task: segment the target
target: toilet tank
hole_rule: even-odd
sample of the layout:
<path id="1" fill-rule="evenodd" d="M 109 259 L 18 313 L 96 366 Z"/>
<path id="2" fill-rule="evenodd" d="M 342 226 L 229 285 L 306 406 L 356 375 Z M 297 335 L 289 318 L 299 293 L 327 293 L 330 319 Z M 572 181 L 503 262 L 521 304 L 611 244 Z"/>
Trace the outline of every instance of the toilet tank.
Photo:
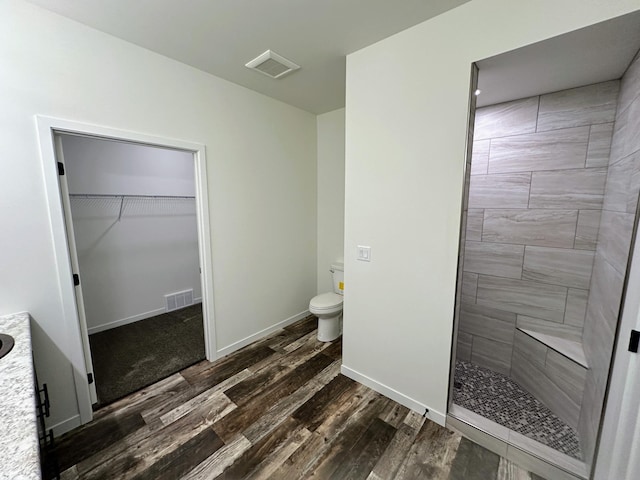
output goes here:
<path id="1" fill-rule="evenodd" d="M 343 295 L 344 289 L 344 265 L 340 262 L 336 262 L 331 265 L 331 272 L 333 279 L 333 291 L 338 294 Z"/>

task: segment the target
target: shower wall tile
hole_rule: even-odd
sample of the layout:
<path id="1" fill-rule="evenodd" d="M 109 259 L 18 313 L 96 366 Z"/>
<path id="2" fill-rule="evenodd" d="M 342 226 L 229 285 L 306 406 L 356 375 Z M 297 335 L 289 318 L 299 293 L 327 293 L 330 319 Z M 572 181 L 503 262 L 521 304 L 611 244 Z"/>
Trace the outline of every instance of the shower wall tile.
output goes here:
<path id="1" fill-rule="evenodd" d="M 467 213 L 467 221 L 466 236 L 466 240 L 473 241 L 481 241 L 482 237 L 483 223 L 484 210 L 480 209 L 470 208 Z"/>
<path id="2" fill-rule="evenodd" d="M 464 272 L 462 276 L 462 301 L 466 303 L 470 303 L 474 304 L 476 301 L 477 285 L 478 275 L 473 273 Z"/>
<path id="3" fill-rule="evenodd" d="M 640 191 L 640 150 L 632 155 L 636 163 L 636 167 L 633 172 L 630 187 L 633 191 L 638 192 Z M 627 213 L 636 213 L 638 209 L 639 200 L 638 195 L 634 196 L 630 195 L 627 200 Z"/>
<path id="4" fill-rule="evenodd" d="M 585 250 L 574 250 L 570 249 L 527 246 L 525 250 L 522 279 L 537 281 L 544 283 L 560 285 L 570 287 L 585 289 L 589 288 L 593 263 L 594 252 Z"/>
<path id="5" fill-rule="evenodd" d="M 587 360 L 596 380 L 605 384 L 609 368 L 623 287 L 624 276 L 606 261 L 601 255 L 597 254 L 594 264 L 593 280 L 588 301 L 586 317 L 583 333 L 583 344 Z"/>
<path id="6" fill-rule="evenodd" d="M 623 282 L 623 276 L 612 267 L 601 255 L 597 254 L 594 264 L 593 280 L 589 297 L 583 336 L 583 343 L 586 357 L 590 367 L 586 377 L 584 395 L 578 430 L 583 451 L 587 459 L 592 458 L 604 401 L 604 395 L 612 353 Z"/>
<path id="7" fill-rule="evenodd" d="M 512 344 L 505 343 L 476 336 L 474 336 L 472 350 L 471 361 L 478 365 L 506 375 L 510 375 L 511 366 Z"/>
<path id="8" fill-rule="evenodd" d="M 591 463 L 593 457 L 600 421 L 604 401 L 605 389 L 594 379 L 592 370 L 588 370 L 586 376 L 584 393 L 578 427 L 578 431 L 582 452 L 586 462 Z"/>
<path id="9" fill-rule="evenodd" d="M 471 361 L 472 342 L 473 337 L 469 334 L 459 330 L 458 335 L 456 353 L 456 359 L 466 361 Z"/>
<path id="10" fill-rule="evenodd" d="M 602 213 L 600 228 L 598 251 L 618 272 L 623 273 L 626 271 L 635 216 L 629 213 L 624 213 L 605 210 Z"/>
<path id="11" fill-rule="evenodd" d="M 485 210 L 483 228 L 482 242 L 488 242 L 522 244 L 554 247 L 573 248 L 578 212 L 574 210 L 553 210 L 537 209 L 533 210 L 501 209 Z"/>
<path id="12" fill-rule="evenodd" d="M 621 86 L 618 101 L 617 115 L 621 115 L 640 94 L 640 53 L 639 51 L 621 80 Z"/>
<path id="13" fill-rule="evenodd" d="M 640 200 L 637 195 L 634 196 L 630 195 L 627 199 L 627 213 L 631 213 L 635 214 L 638 210 L 638 204 Z M 631 177 L 631 188 L 636 192 L 640 193 L 640 168 L 635 168 Z M 640 166 L 640 150 L 639 150 L 631 156 L 636 159 L 636 165 Z"/>
<path id="14" fill-rule="evenodd" d="M 600 210 L 603 203 L 605 184 L 607 177 L 607 168 L 601 168 L 582 169 L 545 172 L 532 172 L 529 208 L 595 209 Z"/>
<path id="15" fill-rule="evenodd" d="M 631 182 L 632 171 L 634 164 L 631 156 L 611 164 L 608 169 L 608 174 L 606 182 L 606 187 L 607 195 L 603 204 L 603 208 L 610 211 L 625 212 L 627 208 L 628 188 Z"/>
<path id="16" fill-rule="evenodd" d="M 574 245 L 574 249 L 589 250 L 596 250 L 597 241 L 600 224 L 601 214 L 601 210 L 580 210 L 579 212 Z"/>
<path id="17" fill-rule="evenodd" d="M 582 332 L 581 328 L 563 323 L 545 320 L 523 315 L 517 315 L 517 328 L 520 328 L 557 337 L 576 342 L 581 342 L 582 338 Z"/>
<path id="18" fill-rule="evenodd" d="M 486 338 L 505 343 L 512 343 L 514 335 L 516 323 L 516 315 L 512 313 L 493 309 L 476 305 L 463 304 L 461 310 L 460 319 L 460 330 L 472 335 Z"/>
<path id="19" fill-rule="evenodd" d="M 552 131 L 504 138 L 492 139 L 490 152 L 488 174 L 550 170 L 557 170 L 581 168 L 585 165 L 589 133 L 589 126 Z"/>
<path id="20" fill-rule="evenodd" d="M 640 188 L 640 175 L 638 167 L 640 164 L 640 150 L 610 165 L 606 184 L 607 194 L 603 207 L 606 210 L 621 212 L 634 213 L 637 207 L 638 195 Z"/>
<path id="21" fill-rule="evenodd" d="M 519 330 L 516 330 L 514 338 L 514 351 L 525 357 L 531 363 L 541 368 L 544 368 L 548 349 L 545 345 Z"/>
<path id="22" fill-rule="evenodd" d="M 548 407 L 557 415 L 574 428 L 577 427 L 580 410 L 580 404 L 576 402 L 547 376 L 543 369 L 538 367 L 518 351 L 514 351 L 512 361 L 511 377 L 518 383 L 530 392 L 534 392 L 536 397 Z"/>
<path id="23" fill-rule="evenodd" d="M 586 313 L 587 303 L 589 291 L 587 290 L 569 288 L 568 290 L 565 313 L 564 322 L 565 324 L 577 327 L 582 332 Z"/>
<path id="24" fill-rule="evenodd" d="M 567 292 L 566 288 L 553 285 L 547 285 L 536 282 L 485 276 L 480 274 L 478 281 L 477 304 L 493 308 L 561 323 L 563 319 Z"/>
<path id="25" fill-rule="evenodd" d="M 471 242 L 467 241 L 465 246 L 464 271 L 501 277 L 521 279 L 522 274 L 524 250 L 524 246 L 518 245 L 503 244 L 484 242 Z"/>
<path id="26" fill-rule="evenodd" d="M 521 331 L 517 330 L 514 340 L 512 360 L 512 378 L 533 393 L 555 413 L 563 419 L 576 423 L 579 415 L 586 373 L 586 369 L 544 345 Z M 568 404 L 564 403 L 568 400 Z"/>
<path id="27" fill-rule="evenodd" d="M 580 404 L 583 396 L 586 373 L 586 369 L 573 361 L 553 350 L 549 349 L 546 359 L 545 372 L 550 379 L 554 383 L 564 392 L 568 395 L 575 404 Z"/>
<path id="28" fill-rule="evenodd" d="M 480 175 L 487 174 L 490 147 L 490 139 L 474 141 L 473 145 L 471 165 L 471 175 Z"/>
<path id="29" fill-rule="evenodd" d="M 640 96 L 637 96 L 626 109 L 619 113 L 616 119 L 614 129 L 614 139 L 612 142 L 610 157 L 610 163 L 613 163 L 639 150 L 640 148 L 640 128 L 638 128 L 638 120 L 640 117 Z M 489 172 L 491 172 L 491 163 L 489 167 Z M 493 150 L 493 141 L 492 143 L 492 152 Z M 491 161 L 491 153 L 490 155 L 490 163 Z"/>
<path id="30" fill-rule="evenodd" d="M 589 296 L 583 332 L 583 343 L 586 357 L 590 367 L 586 377 L 584 396 L 578 429 L 583 451 L 587 460 L 591 460 L 593 456 L 612 354 L 625 273 L 638 198 L 638 182 L 640 174 L 640 60 L 637 55 L 622 79 L 610 152 L 609 173 L 605 189 L 605 195 Z"/>
<path id="31" fill-rule="evenodd" d="M 537 128 L 538 132 L 579 126 L 612 122 L 615 118 L 617 98 L 620 84 L 619 80 L 614 80 L 543 95 L 540 98 Z"/>
<path id="32" fill-rule="evenodd" d="M 533 97 L 525 99 L 513 101 L 479 109 L 476 112 L 474 135 L 474 140 L 478 140 L 522 134 L 535 132 L 537 119 L 538 105 L 538 97 Z"/>
<path id="33" fill-rule="evenodd" d="M 604 167 L 608 166 L 614 123 L 607 123 L 603 124 L 592 125 L 590 130 L 586 163 L 585 167 Z"/>
<path id="34" fill-rule="evenodd" d="M 511 208 L 527 208 L 529 203 L 529 192 L 531 181 L 531 173 L 520 173 L 517 174 L 477 175 L 470 178 L 469 203 L 475 208 L 503 208 L 506 204 Z"/>

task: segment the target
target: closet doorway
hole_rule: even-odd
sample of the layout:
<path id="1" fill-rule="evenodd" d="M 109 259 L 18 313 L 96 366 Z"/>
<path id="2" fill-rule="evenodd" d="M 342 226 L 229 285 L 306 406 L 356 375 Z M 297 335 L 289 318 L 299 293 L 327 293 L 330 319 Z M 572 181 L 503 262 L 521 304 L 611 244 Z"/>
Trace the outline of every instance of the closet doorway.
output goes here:
<path id="1" fill-rule="evenodd" d="M 76 322 L 68 322 L 68 331 L 79 334 L 86 374 L 84 386 L 79 381 L 83 376 L 76 371 L 76 388 L 80 410 L 80 423 L 90 422 L 92 406 L 101 407 L 206 358 L 212 361 L 213 332 L 210 249 L 206 192 L 206 177 L 203 146 L 70 123 L 54 119 L 38 118 L 45 171 L 55 166 L 55 186 L 49 171 L 46 176 L 58 260 L 65 307 L 71 313 L 71 300 Z M 58 196 L 60 211 L 51 200 L 52 193 Z M 60 256 L 60 243 L 64 243 L 66 256 Z M 65 287 L 71 279 L 71 299 Z M 70 271 L 68 278 L 64 271 L 65 263 Z M 61 223 L 53 222 L 59 212 Z"/>
<path id="2" fill-rule="evenodd" d="M 68 227 L 68 236 L 73 235 L 80 279 L 97 395 L 98 406 L 105 405 L 166 377 L 205 358 L 199 268 L 193 154 L 184 151 L 60 133 L 58 143 L 58 161 L 63 159 L 65 174 L 59 180 L 67 182 L 72 230 Z"/>

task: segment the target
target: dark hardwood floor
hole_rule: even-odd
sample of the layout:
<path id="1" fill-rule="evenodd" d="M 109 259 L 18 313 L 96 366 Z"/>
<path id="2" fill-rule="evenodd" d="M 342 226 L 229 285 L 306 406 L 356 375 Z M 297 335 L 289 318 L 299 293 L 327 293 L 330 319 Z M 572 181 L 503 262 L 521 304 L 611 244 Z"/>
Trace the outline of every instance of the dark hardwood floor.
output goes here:
<path id="1" fill-rule="evenodd" d="M 364 386 L 340 374 L 341 342 L 323 343 L 316 340 L 316 319 L 309 317 L 214 363 L 203 361 L 97 411 L 94 421 L 57 439 L 56 453 L 63 479 L 325 479 L 404 479 L 499 480 L 536 478 L 507 461 Z"/>

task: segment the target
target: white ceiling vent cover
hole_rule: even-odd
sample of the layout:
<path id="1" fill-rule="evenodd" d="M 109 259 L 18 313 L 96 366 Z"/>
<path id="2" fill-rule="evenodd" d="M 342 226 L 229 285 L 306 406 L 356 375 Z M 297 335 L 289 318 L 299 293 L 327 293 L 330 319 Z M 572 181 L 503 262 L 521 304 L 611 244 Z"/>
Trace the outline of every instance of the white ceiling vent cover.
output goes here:
<path id="1" fill-rule="evenodd" d="M 245 65 L 247 67 L 275 79 L 283 77 L 283 76 L 300 68 L 300 66 L 270 50 L 268 50 L 263 53 Z"/>

